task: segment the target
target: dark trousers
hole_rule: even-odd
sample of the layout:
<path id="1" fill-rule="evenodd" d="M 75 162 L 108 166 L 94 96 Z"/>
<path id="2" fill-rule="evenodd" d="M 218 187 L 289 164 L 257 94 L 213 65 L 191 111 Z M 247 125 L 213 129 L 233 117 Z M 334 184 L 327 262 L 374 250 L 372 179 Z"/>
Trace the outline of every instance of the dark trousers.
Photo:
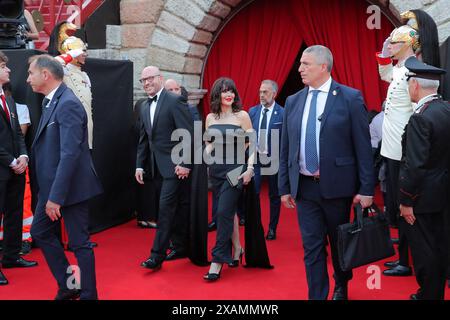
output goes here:
<path id="1" fill-rule="evenodd" d="M 448 249 L 446 241 L 444 218 L 443 213 L 416 214 L 416 222 L 411 226 L 402 218 L 400 222 L 404 229 L 410 245 L 416 279 L 420 287 L 418 291 L 418 295 L 419 299 L 430 300 L 443 300 L 445 292 Z"/>
<path id="2" fill-rule="evenodd" d="M 388 171 L 387 188 L 388 205 L 387 209 L 390 215 L 395 214 L 398 220 L 399 221 L 404 220 L 399 217 L 400 212 L 399 209 L 399 202 L 398 198 L 399 188 L 399 179 L 400 161 L 398 161 L 386 158 L 387 167 Z M 409 267 L 409 251 L 408 243 L 404 228 L 404 224 L 398 224 L 399 240 L 398 250 L 399 254 L 399 264 L 402 266 Z"/>
<path id="3" fill-rule="evenodd" d="M 166 256 L 166 252 L 169 246 L 170 238 L 172 234 L 174 223 L 174 219 L 178 219 L 177 214 L 178 199 L 182 184 L 185 181 L 176 177 L 172 178 L 163 178 L 162 182 L 161 191 L 159 202 L 159 210 L 158 227 L 151 251 L 151 258 L 155 259 L 158 262 L 163 261 Z"/>
<path id="4" fill-rule="evenodd" d="M 81 292 L 80 299 L 98 299 L 96 286 L 95 263 L 94 253 L 90 245 L 88 228 L 89 224 L 89 211 L 88 200 L 84 202 L 61 208 L 61 211 L 68 234 L 69 240 L 69 246 L 73 249 L 80 271 L 80 286 Z M 70 278 L 72 270 L 57 235 L 60 225 L 59 221 L 51 221 L 45 211 L 46 200 L 40 199 L 37 205 L 36 210 L 31 229 L 31 234 L 34 240 L 41 249 L 52 273 L 57 282 L 60 289 L 74 289 L 68 285 L 73 284 Z"/>
<path id="5" fill-rule="evenodd" d="M 19 257 L 19 253 L 21 249 L 22 237 L 23 205 L 25 182 L 25 174 L 19 175 L 14 174 L 7 180 L 0 180 L 0 217 L 3 213 L 3 226 L 4 230 L 3 245 L 3 262 L 9 262 L 17 260 Z"/>
<path id="6" fill-rule="evenodd" d="M 147 177 L 144 176 L 144 185 L 137 184 L 137 203 L 136 208 L 138 221 L 158 221 L 159 205 L 159 201 L 162 183 L 162 178 L 158 170 L 155 170 L 155 174 L 153 178 Z"/>
<path id="7" fill-rule="evenodd" d="M 231 255 L 232 250 L 231 246 L 232 244 L 230 240 L 233 232 L 234 222 L 234 218 L 236 211 L 239 198 L 242 193 L 242 186 L 240 185 L 233 187 L 225 180 L 214 179 L 214 188 L 216 189 L 217 199 L 217 219 L 216 217 L 217 229 L 216 243 L 212 251 L 212 262 L 219 263 L 231 263 L 233 259 Z"/>
<path id="8" fill-rule="evenodd" d="M 181 183 L 179 195 L 178 202 L 176 217 L 174 221 L 171 239 L 175 250 L 180 251 L 187 251 L 189 248 L 189 236 L 190 218 L 191 178 L 182 181 Z"/>
<path id="9" fill-rule="evenodd" d="M 297 206 L 298 220 L 301 232 L 304 250 L 304 260 L 308 285 L 308 298 L 311 300 L 326 300 L 329 293 L 329 281 L 327 269 L 327 256 L 326 245 L 327 237 L 330 244 L 334 273 L 334 277 L 336 285 L 346 285 L 348 281 L 352 278 L 352 271 L 342 271 L 339 265 L 337 246 L 337 227 L 342 224 L 349 223 L 352 198 L 325 199 L 320 196 L 320 182 L 318 182 L 300 175 L 299 184 L 299 195 L 296 200 Z"/>
<path id="10" fill-rule="evenodd" d="M 278 174 L 270 175 L 266 176 L 268 181 L 269 187 L 270 211 L 270 218 L 269 229 L 276 231 L 279 220 L 280 215 L 281 201 L 278 190 Z M 261 175 L 261 169 L 260 165 L 255 165 L 254 169 L 255 171 L 254 182 L 255 180 L 255 190 L 259 198 L 260 194 L 261 186 L 264 176 Z"/>

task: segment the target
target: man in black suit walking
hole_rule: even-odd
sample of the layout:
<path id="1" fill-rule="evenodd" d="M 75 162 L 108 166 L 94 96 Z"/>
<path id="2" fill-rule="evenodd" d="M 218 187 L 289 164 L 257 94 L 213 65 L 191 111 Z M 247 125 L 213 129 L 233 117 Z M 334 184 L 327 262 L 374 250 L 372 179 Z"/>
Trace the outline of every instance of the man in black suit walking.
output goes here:
<path id="1" fill-rule="evenodd" d="M 140 126 L 140 136 L 137 154 L 137 160 L 135 176 L 138 183 L 144 184 L 143 177 L 146 161 L 153 177 L 158 170 L 162 178 L 162 183 L 159 204 L 159 214 L 158 227 L 151 252 L 150 257 L 140 265 L 144 267 L 155 270 L 159 269 L 166 256 L 172 229 L 177 210 L 178 194 L 189 175 L 191 166 L 190 159 L 174 163 L 172 156 L 173 148 L 180 142 L 172 140 L 171 136 L 175 129 L 184 129 L 189 135 L 188 147 L 192 150 L 193 134 L 193 122 L 187 106 L 182 97 L 172 94 L 163 88 L 163 78 L 159 69 L 154 66 L 147 66 L 142 72 L 140 81 L 149 97 L 147 103 L 139 110 Z"/>
<path id="2" fill-rule="evenodd" d="M 31 267 L 38 264 L 32 261 L 27 261 L 19 256 L 22 242 L 22 207 L 19 202 L 24 197 L 25 171 L 28 165 L 28 157 L 24 140 L 19 123 L 15 104 L 11 97 L 5 97 L 2 86 L 10 81 L 9 76 L 10 70 L 7 66 L 8 59 L 4 53 L 0 51 L 0 214 L 4 214 L 4 229 L 3 252 L 2 264 L 3 268 L 26 267 Z M 5 285 L 9 283 L 6 278 L 0 270 L 0 285 Z"/>

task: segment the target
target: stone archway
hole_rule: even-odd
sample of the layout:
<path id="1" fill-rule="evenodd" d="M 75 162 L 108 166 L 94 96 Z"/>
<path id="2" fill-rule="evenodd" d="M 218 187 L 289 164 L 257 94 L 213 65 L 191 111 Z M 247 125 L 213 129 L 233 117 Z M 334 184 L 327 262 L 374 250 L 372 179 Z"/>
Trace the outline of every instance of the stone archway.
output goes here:
<path id="1" fill-rule="evenodd" d="M 134 62 L 134 84 L 135 100 L 143 97 L 144 93 L 138 81 L 139 73 L 145 65 L 155 65 L 159 67 L 166 78 L 173 78 L 181 82 L 189 91 L 190 103 L 196 105 L 204 95 L 206 91 L 201 88 L 201 76 L 209 51 L 215 39 L 227 22 L 244 7 L 256 0 L 121 0 L 121 26 L 107 26 L 107 48 L 100 50 L 92 50 L 90 56 L 109 59 L 129 59 Z M 378 5 L 391 22 L 396 25 L 399 20 L 399 13 L 414 8 L 420 8 L 428 12 L 435 20 L 438 26 L 441 43 L 450 35 L 450 18 L 447 14 L 450 10 L 450 3 L 446 0 L 368 0 L 369 3 Z"/>

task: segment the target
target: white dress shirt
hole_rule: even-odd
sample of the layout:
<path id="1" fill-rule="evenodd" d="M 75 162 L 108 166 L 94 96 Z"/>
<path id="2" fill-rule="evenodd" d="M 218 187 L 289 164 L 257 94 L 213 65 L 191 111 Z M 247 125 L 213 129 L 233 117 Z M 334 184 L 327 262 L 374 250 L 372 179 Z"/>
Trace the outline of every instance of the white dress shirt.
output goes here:
<path id="1" fill-rule="evenodd" d="M 153 101 L 150 106 L 150 114 L 151 124 L 153 125 L 154 118 L 157 104 L 157 101 Z M 160 96 L 163 89 L 162 87 L 157 93 L 158 94 L 154 95 L 157 96 L 157 100 L 158 100 Z M 154 96 L 152 97 L 149 96 L 149 98 L 153 98 Z"/>
<path id="2" fill-rule="evenodd" d="M 319 142 L 321 121 L 319 119 L 323 113 L 326 104 L 328 93 L 329 93 L 332 81 L 331 76 L 321 87 L 317 88 L 309 87 L 308 95 L 305 103 L 305 107 L 303 112 L 303 116 L 301 128 L 301 139 L 300 162 L 300 173 L 304 175 L 319 175 L 319 170 L 316 172 L 310 172 L 306 169 L 305 154 L 305 144 L 306 130 L 309 112 L 311 103 L 312 95 L 312 90 L 318 90 L 320 91 L 317 97 L 316 114 L 316 143 L 318 159 L 320 159 L 320 146 Z"/>
<path id="3" fill-rule="evenodd" d="M 275 100 L 269 108 L 266 114 L 267 125 L 266 123 L 265 137 L 266 135 L 266 145 L 264 149 L 265 150 L 267 151 L 262 152 L 267 154 L 268 147 L 267 145 L 268 141 L 269 127 L 270 121 L 273 111 L 275 104 Z M 261 133 L 260 127 L 261 128 L 262 121 L 264 114 L 264 109 L 267 108 L 263 105 L 260 106 L 262 106 L 260 114 L 259 122 L 258 139 L 258 147 L 259 145 L 259 141 Z"/>

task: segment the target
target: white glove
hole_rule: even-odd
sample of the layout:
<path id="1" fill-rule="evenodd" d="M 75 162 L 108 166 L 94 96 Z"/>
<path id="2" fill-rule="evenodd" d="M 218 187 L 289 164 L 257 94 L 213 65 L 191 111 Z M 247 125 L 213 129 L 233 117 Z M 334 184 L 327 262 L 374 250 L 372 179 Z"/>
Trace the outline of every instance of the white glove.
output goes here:
<path id="1" fill-rule="evenodd" d="M 389 37 L 384 41 L 382 50 L 380 56 L 380 57 L 385 58 L 391 57 L 390 56 L 390 52 L 389 54 L 388 46 L 390 42 L 391 38 Z"/>
<path id="2" fill-rule="evenodd" d="M 74 59 L 75 59 L 79 56 L 83 54 L 85 52 L 81 49 L 74 49 L 67 52 L 68 56 L 69 55 Z"/>

